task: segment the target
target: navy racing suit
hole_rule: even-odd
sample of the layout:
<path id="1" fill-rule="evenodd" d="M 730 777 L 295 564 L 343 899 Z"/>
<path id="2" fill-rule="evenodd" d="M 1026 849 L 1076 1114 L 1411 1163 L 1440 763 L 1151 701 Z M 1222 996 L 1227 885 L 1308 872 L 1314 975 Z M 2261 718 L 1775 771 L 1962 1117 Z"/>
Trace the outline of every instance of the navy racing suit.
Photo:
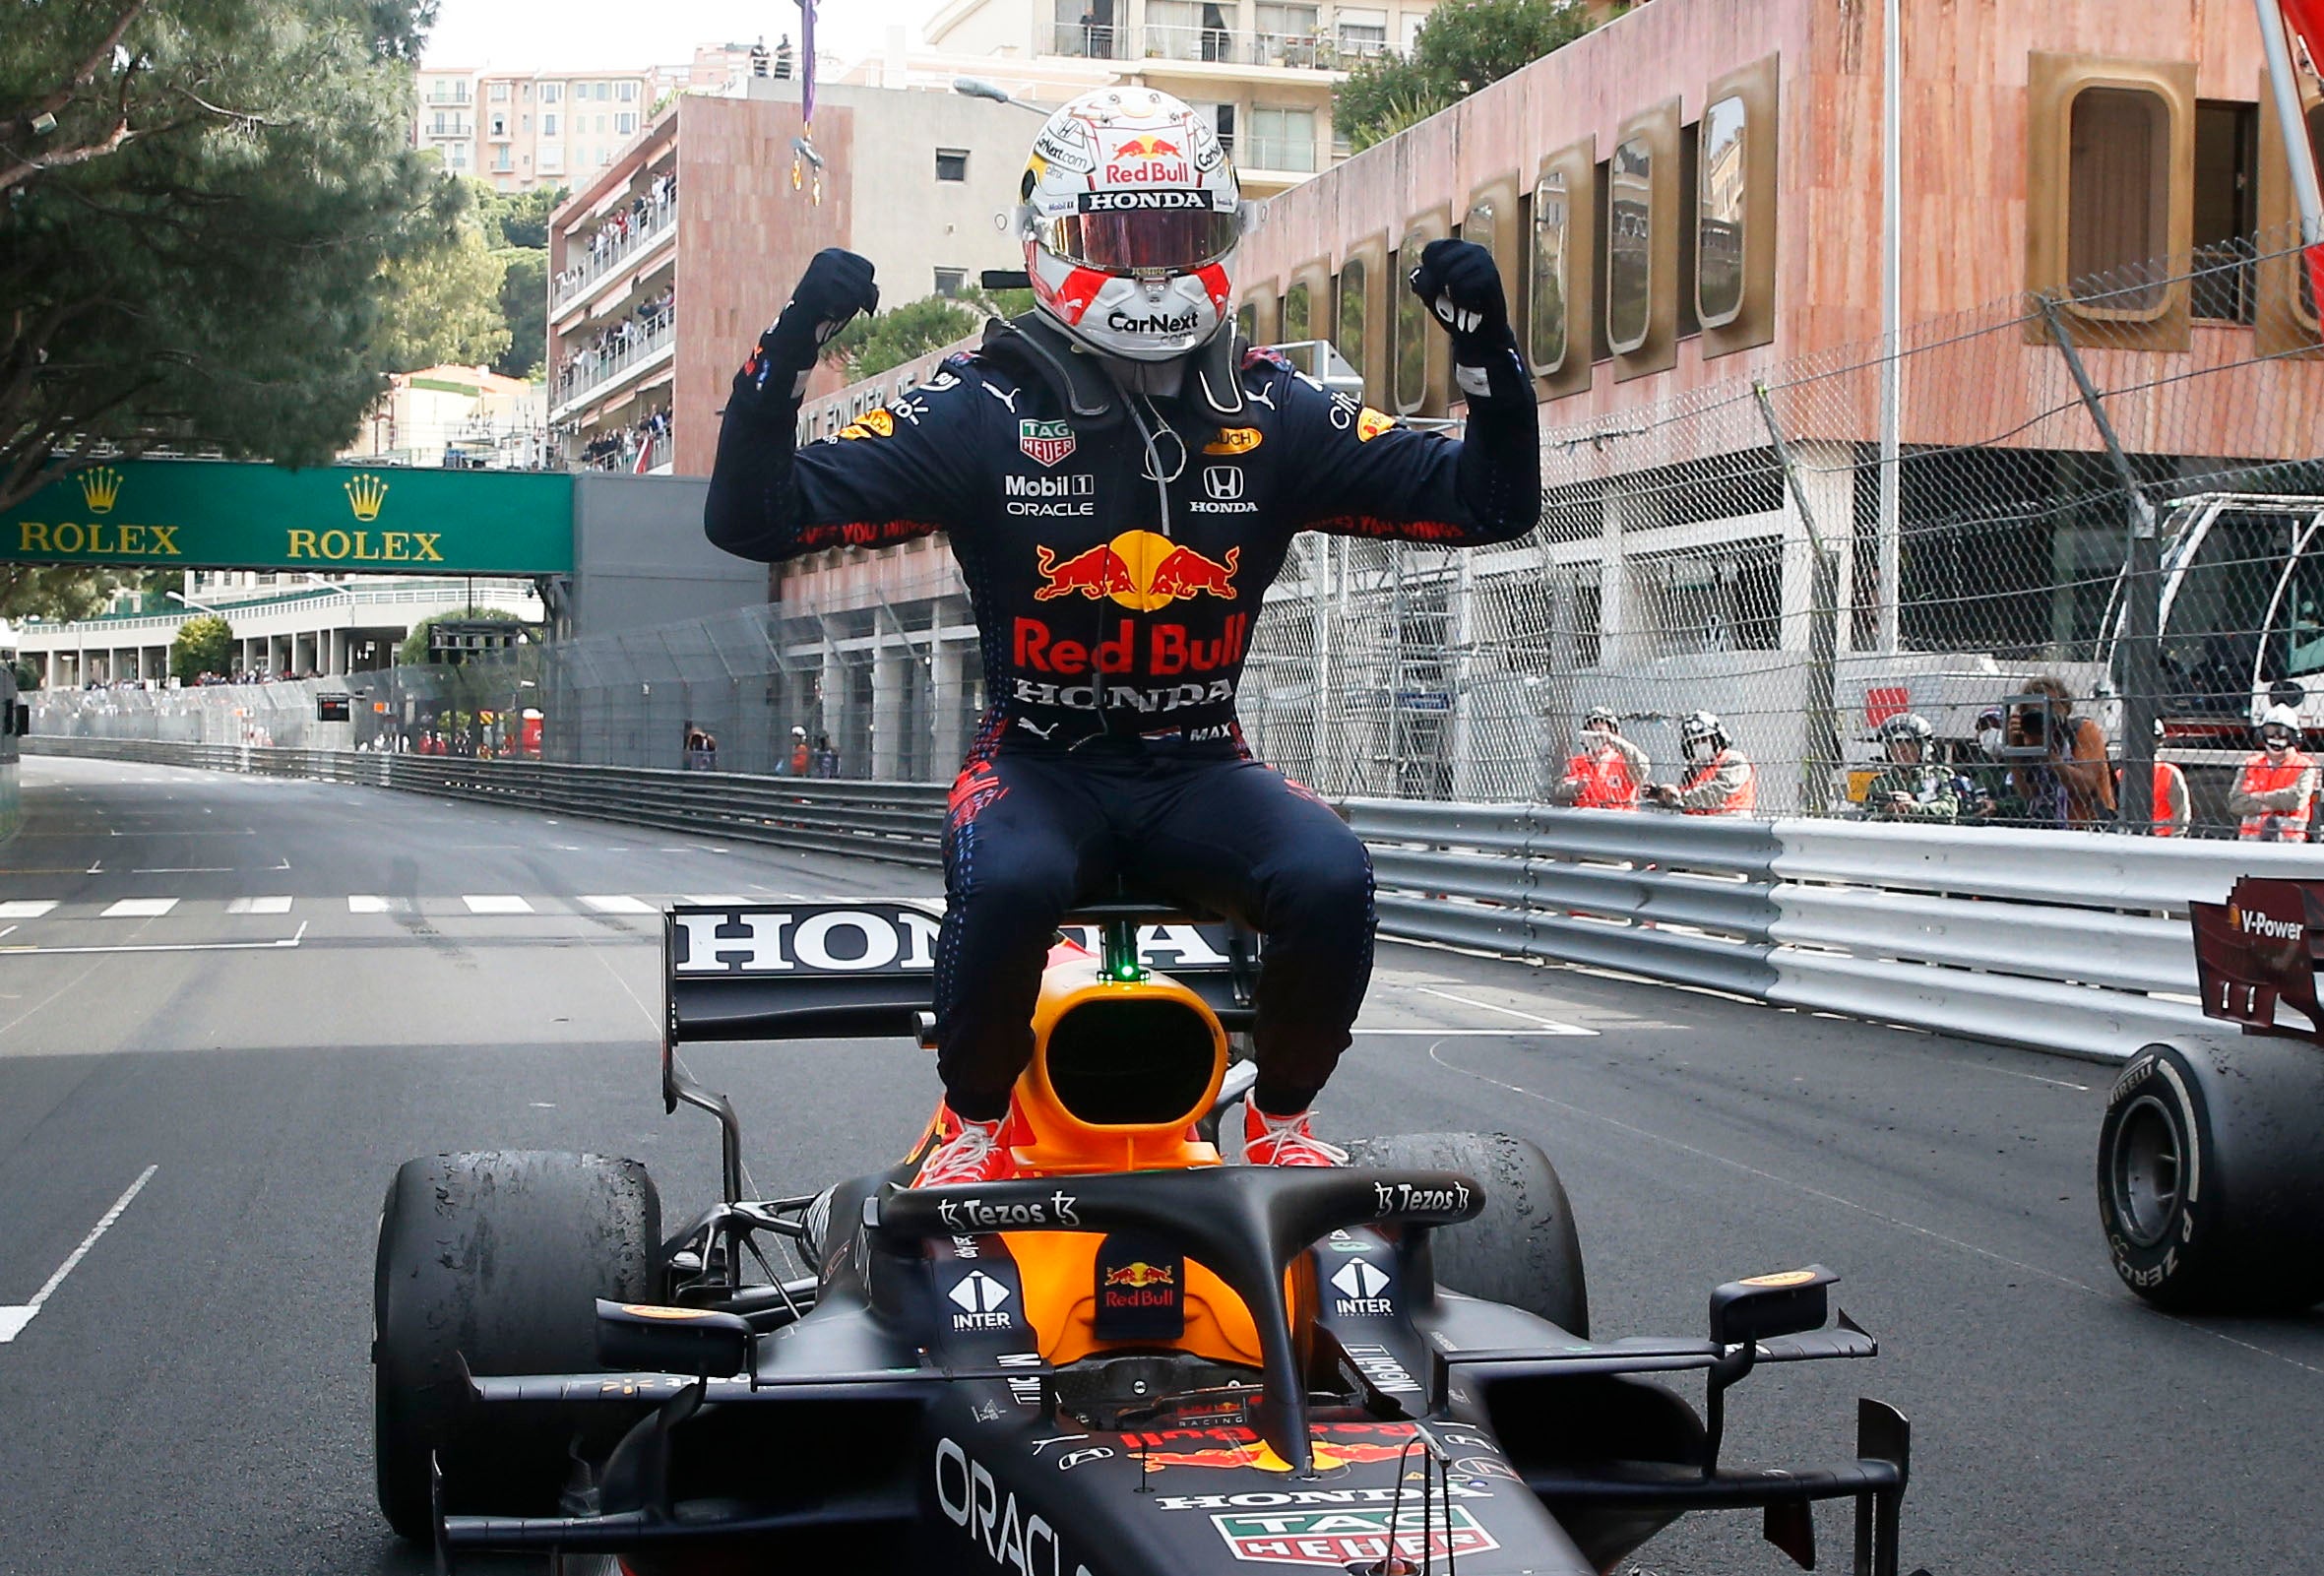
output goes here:
<path id="1" fill-rule="evenodd" d="M 1191 357 L 1177 398 L 1126 393 L 1058 330 L 1035 315 L 989 326 L 982 346 L 829 440 L 793 450 L 797 408 L 785 389 L 739 377 L 724 416 L 705 513 L 712 542 L 765 562 L 843 545 L 876 546 L 943 531 L 964 575 L 981 640 L 988 705 L 953 791 L 944 847 L 948 899 L 934 980 L 941 1071 L 953 1109 L 968 1119 L 997 1119 L 1032 1050 L 1030 1020 L 1044 957 L 1062 914 L 1117 878 L 1242 919 L 1267 935 L 1255 1032 L 1261 1108 L 1279 1114 L 1306 1109 L 1345 1047 L 1370 975 L 1372 880 L 1362 846 L 1321 799 L 1249 757 L 1234 701 L 1264 595 L 1302 529 L 1462 546 L 1512 540 L 1534 528 L 1539 509 L 1537 408 L 1512 344 L 1489 381 L 1463 368 L 1472 399 L 1467 442 L 1412 430 L 1225 336 Z"/>

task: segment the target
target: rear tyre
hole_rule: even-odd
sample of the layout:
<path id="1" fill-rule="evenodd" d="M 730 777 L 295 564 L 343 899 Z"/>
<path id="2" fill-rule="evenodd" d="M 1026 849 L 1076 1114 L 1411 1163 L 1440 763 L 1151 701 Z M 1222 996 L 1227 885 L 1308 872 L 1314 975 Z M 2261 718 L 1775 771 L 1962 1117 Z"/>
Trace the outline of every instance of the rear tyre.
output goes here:
<path id="1" fill-rule="evenodd" d="M 2109 1095 L 2099 1137 L 2097 1194 L 2112 1264 L 2127 1288 L 2156 1306 L 2174 1311 L 2286 1312 L 2324 1300 L 2324 1144 L 2317 1137 L 2317 1112 L 2324 1109 L 2324 1051 L 2299 1041 L 2254 1038 L 2148 1044 L 2125 1066 Z"/>
<path id="2" fill-rule="evenodd" d="M 1588 1303 L 1583 1260 L 1569 1201 L 1548 1158 L 1536 1144 L 1504 1134 L 1447 1133 L 1396 1135 L 1356 1140 L 1349 1146 L 1351 1164 L 1376 1168 L 1448 1170 L 1467 1174 L 1481 1186 L 1485 1203 L 1476 1220 L 1433 1231 L 1435 1277 L 1444 1288 L 1533 1313 L 1579 1337 L 1589 1335 Z"/>
<path id="3" fill-rule="evenodd" d="M 496 1427 L 474 1413 L 465 1415 L 461 1359 L 477 1375 L 597 1372 L 594 1298 L 651 1302 L 659 1295 L 660 1204 L 644 1165 L 634 1161 L 551 1152 L 491 1152 L 417 1158 L 402 1166 L 388 1191 L 379 1227 L 374 1285 L 375 1466 L 379 1505 L 397 1535 L 423 1544 L 432 1538 L 429 1459 L 442 1463 L 447 1509 L 514 1515 L 553 1515 L 569 1473 L 568 1436 L 558 1429 Z"/>

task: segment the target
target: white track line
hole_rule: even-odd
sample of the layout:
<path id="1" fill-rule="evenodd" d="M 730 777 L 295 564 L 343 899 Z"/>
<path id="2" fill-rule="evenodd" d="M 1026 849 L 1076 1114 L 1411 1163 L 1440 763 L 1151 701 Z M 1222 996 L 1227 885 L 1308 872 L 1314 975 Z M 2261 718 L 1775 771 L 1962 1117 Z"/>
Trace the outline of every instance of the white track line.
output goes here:
<path id="1" fill-rule="evenodd" d="M 595 912 L 606 914 L 651 914 L 659 912 L 638 898 L 620 895 L 584 895 L 578 901 Z"/>
<path id="2" fill-rule="evenodd" d="M 241 914 L 280 914 L 289 913 L 294 899 L 287 896 L 238 897 L 227 904 L 227 913 Z"/>
<path id="3" fill-rule="evenodd" d="M 1546 1038 L 1597 1037 L 1600 1031 L 1569 1025 L 1545 1027 L 1516 1027 L 1504 1029 L 1480 1028 L 1370 1028 L 1358 1025 L 1352 1028 L 1351 1033 L 1360 1036 L 1388 1036 L 1436 1039 L 1457 1038 L 1489 1038 L 1500 1039 L 1536 1037 Z"/>
<path id="4" fill-rule="evenodd" d="M 307 923 L 303 921 L 291 937 L 263 941 L 47 947 L 29 945 L 0 947 L 0 953 L 11 956 L 41 955 L 181 953 L 244 950 L 271 950 L 295 949 L 300 945 Z"/>
<path id="5" fill-rule="evenodd" d="M 0 918 L 13 919 L 24 919 L 40 917 L 58 907 L 58 900 L 14 900 L 0 903 Z"/>
<path id="6" fill-rule="evenodd" d="M 535 912 L 524 897 L 515 895 L 465 895 L 462 900 L 472 914 L 530 914 Z"/>
<path id="7" fill-rule="evenodd" d="M 346 900 L 349 914 L 384 914 L 396 912 L 395 907 L 399 900 L 376 895 L 348 895 Z"/>
<path id="8" fill-rule="evenodd" d="M 103 911 L 101 917 L 157 917 L 166 915 L 180 901 L 173 897 L 159 898 L 127 898 L 119 900 Z"/>
<path id="9" fill-rule="evenodd" d="M 1592 1032 L 1533 1013 L 1519 1010 L 1425 985 L 1412 986 L 1417 992 L 1480 1009 L 1497 1012 L 1527 1021 L 1540 1027 L 1573 1034 L 1588 1034 Z"/>
<path id="10" fill-rule="evenodd" d="M 126 1210 L 157 1170 L 157 1164 L 149 1166 L 113 1204 L 94 1227 L 26 1304 L 0 1307 L 0 1346 L 12 1342 L 33 1318 L 71 1273 Z"/>

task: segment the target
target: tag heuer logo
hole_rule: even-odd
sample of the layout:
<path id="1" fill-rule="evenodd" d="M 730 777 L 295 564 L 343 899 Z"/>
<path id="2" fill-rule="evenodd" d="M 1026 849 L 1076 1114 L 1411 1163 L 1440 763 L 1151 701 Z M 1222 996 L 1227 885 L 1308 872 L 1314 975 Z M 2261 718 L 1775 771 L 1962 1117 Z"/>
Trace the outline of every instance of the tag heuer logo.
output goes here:
<path id="1" fill-rule="evenodd" d="M 1425 1520 L 1409 1507 L 1400 1517 L 1392 1507 L 1351 1507 L 1322 1511 L 1294 1511 L 1217 1515 L 1211 1518 L 1237 1561 L 1330 1567 L 1343 1570 L 1357 1563 L 1401 1566 L 1405 1561 L 1429 1563 L 1495 1549 L 1501 1545 L 1468 1509 L 1450 1505 Z"/>
<path id="2" fill-rule="evenodd" d="M 1074 453 L 1076 448 L 1076 438 L 1068 422 L 1025 419 L 1019 421 L 1021 451 L 1043 467 L 1052 468 Z"/>

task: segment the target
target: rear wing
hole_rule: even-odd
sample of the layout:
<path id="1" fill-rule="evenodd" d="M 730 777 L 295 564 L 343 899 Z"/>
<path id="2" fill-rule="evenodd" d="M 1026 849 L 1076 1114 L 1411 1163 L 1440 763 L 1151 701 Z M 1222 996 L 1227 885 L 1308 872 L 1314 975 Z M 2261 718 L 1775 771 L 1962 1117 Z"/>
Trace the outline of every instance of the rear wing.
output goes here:
<path id="1" fill-rule="evenodd" d="M 936 905 L 886 899 L 792 904 L 678 906 L 665 912 L 663 931 L 666 1045 L 724 1040 L 918 1037 L 931 1009 L 941 914 Z M 1119 903 L 1095 905 L 1069 915 L 1065 933 L 1096 952 L 1101 924 L 1136 918 L 1142 962 L 1194 989 L 1231 1031 L 1248 1028 L 1257 969 L 1256 937 L 1238 927 L 1205 916 Z"/>
<path id="2" fill-rule="evenodd" d="M 2247 876 L 2239 878 L 2225 904 L 2190 903 L 2190 909 L 2203 1012 L 2209 1017 L 2240 1024 L 2246 1033 L 2304 1038 L 2324 1044 L 2324 1007 L 2319 1006 L 2318 977 L 2324 967 L 2324 881 L 2300 881 Z M 2278 1005 L 2288 1006 L 2308 1021 L 2308 1029 L 2279 1021 Z"/>

